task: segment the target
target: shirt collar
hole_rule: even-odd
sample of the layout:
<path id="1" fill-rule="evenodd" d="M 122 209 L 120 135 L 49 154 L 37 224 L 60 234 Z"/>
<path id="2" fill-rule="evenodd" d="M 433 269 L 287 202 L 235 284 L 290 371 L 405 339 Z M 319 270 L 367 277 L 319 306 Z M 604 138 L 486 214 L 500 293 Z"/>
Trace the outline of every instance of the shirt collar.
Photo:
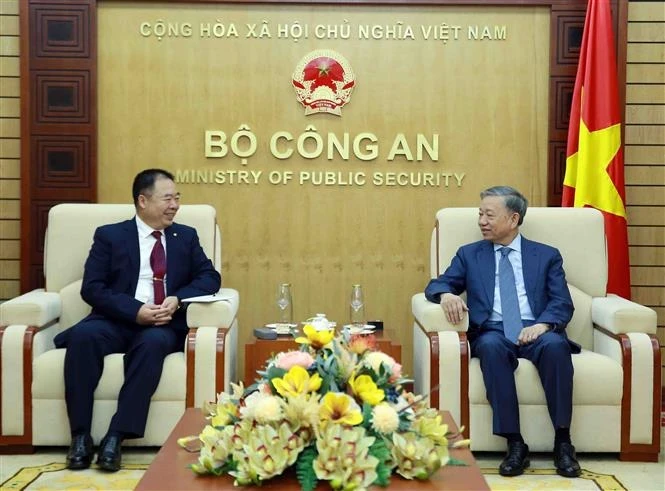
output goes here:
<path id="1" fill-rule="evenodd" d="M 137 215 L 135 216 L 137 227 L 139 237 L 146 238 L 152 235 L 153 231 L 156 230 L 149 226 Z M 164 231 L 159 230 L 160 233 Z"/>
<path id="2" fill-rule="evenodd" d="M 521 235 L 519 232 L 517 235 L 511 243 L 506 246 L 499 244 L 494 243 L 493 246 L 494 246 L 494 250 L 495 252 L 502 248 L 503 247 L 507 247 L 520 253 L 521 255 Z"/>

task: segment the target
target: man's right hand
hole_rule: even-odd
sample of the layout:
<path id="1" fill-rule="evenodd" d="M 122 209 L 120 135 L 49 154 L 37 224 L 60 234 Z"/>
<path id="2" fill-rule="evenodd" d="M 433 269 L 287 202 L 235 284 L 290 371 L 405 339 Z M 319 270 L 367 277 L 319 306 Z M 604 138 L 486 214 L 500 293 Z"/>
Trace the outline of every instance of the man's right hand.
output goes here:
<path id="1" fill-rule="evenodd" d="M 168 307 L 147 303 L 142 305 L 137 314 L 136 321 L 139 325 L 159 325 L 167 323 L 171 320 L 171 312 Z"/>
<path id="2" fill-rule="evenodd" d="M 443 293 L 441 297 L 440 303 L 448 321 L 455 325 L 461 322 L 464 318 L 468 309 L 466 303 L 458 296 L 451 293 Z"/>

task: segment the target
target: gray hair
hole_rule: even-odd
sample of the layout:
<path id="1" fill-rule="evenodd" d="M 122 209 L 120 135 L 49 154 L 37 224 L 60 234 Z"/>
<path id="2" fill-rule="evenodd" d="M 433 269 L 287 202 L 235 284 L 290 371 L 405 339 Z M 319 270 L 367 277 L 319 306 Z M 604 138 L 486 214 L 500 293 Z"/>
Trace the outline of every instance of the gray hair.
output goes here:
<path id="1" fill-rule="evenodd" d="M 509 186 L 494 186 L 482 191 L 480 194 L 481 199 L 490 196 L 498 196 L 503 198 L 506 208 L 512 212 L 518 213 L 519 217 L 518 225 L 522 225 L 524 217 L 527 211 L 528 203 L 527 199 L 517 190 Z"/>

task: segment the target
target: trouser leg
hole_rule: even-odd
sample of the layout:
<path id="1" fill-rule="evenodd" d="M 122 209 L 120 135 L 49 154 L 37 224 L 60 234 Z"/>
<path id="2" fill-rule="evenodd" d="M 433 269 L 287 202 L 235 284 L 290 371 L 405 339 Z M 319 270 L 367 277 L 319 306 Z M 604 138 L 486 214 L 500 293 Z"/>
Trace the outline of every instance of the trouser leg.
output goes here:
<path id="1" fill-rule="evenodd" d="M 71 328 L 67 336 L 64 370 L 65 388 L 65 397 L 70 428 L 72 434 L 91 433 L 94 392 L 101 377 L 104 365 L 104 357 L 109 354 L 124 351 L 126 340 L 123 329 L 111 322 L 103 319 L 85 319 Z"/>
<path id="2" fill-rule="evenodd" d="M 151 398 L 160 381 L 164 359 L 169 354 L 182 349 L 186 332 L 176 331 L 166 326 L 145 327 L 135 337 L 124 358 L 125 381 L 120 391 L 117 409 L 109 428 L 109 432 L 117 432 L 128 438 L 140 438 L 144 434 Z"/>
<path id="3" fill-rule="evenodd" d="M 516 346 L 507 339 L 502 332 L 494 331 L 486 331 L 480 333 L 476 339 L 471 343 L 471 352 L 473 357 L 478 357 L 479 359 L 487 396 L 493 411 L 493 434 L 520 433 L 519 410 L 514 372 L 517 367 Z"/>
<path id="4" fill-rule="evenodd" d="M 535 342 L 520 348 L 519 356 L 529 359 L 537 368 L 545 392 L 548 409 L 554 428 L 570 428 L 572 413 L 573 371 L 572 357 L 569 343 L 565 337 L 557 333 L 549 331 L 540 336 Z"/>

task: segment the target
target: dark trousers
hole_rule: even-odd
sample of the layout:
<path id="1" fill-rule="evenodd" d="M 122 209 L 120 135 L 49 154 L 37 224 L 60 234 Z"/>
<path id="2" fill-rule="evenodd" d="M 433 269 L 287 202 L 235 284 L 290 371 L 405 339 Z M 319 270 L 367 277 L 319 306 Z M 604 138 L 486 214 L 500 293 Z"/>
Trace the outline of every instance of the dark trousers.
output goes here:
<path id="1" fill-rule="evenodd" d="M 571 423 L 572 409 L 573 369 L 570 346 L 568 340 L 560 334 L 549 331 L 538 337 L 536 341 L 527 345 L 519 346 L 514 344 L 505 337 L 502 331 L 482 328 L 471 342 L 471 355 L 479 358 L 488 399 L 493 411 L 493 434 L 520 433 L 519 410 L 514 371 L 518 365 L 518 358 L 524 358 L 532 362 L 537 369 L 544 389 L 550 418 L 555 428 L 569 428 Z"/>
<path id="2" fill-rule="evenodd" d="M 134 324 L 128 325 L 92 315 L 61 334 L 67 334 L 55 340 L 57 348 L 67 347 L 64 366 L 66 406 L 72 434 L 91 432 L 94 392 L 102 375 L 105 356 L 114 353 L 124 353 L 124 382 L 119 393 L 116 413 L 112 419 L 109 430 L 119 432 L 127 438 L 141 438 L 144 433 L 151 398 L 157 387 L 161 376 L 164 358 L 169 354 L 183 349 L 186 331 L 175 330 L 168 326 L 141 326 Z"/>

